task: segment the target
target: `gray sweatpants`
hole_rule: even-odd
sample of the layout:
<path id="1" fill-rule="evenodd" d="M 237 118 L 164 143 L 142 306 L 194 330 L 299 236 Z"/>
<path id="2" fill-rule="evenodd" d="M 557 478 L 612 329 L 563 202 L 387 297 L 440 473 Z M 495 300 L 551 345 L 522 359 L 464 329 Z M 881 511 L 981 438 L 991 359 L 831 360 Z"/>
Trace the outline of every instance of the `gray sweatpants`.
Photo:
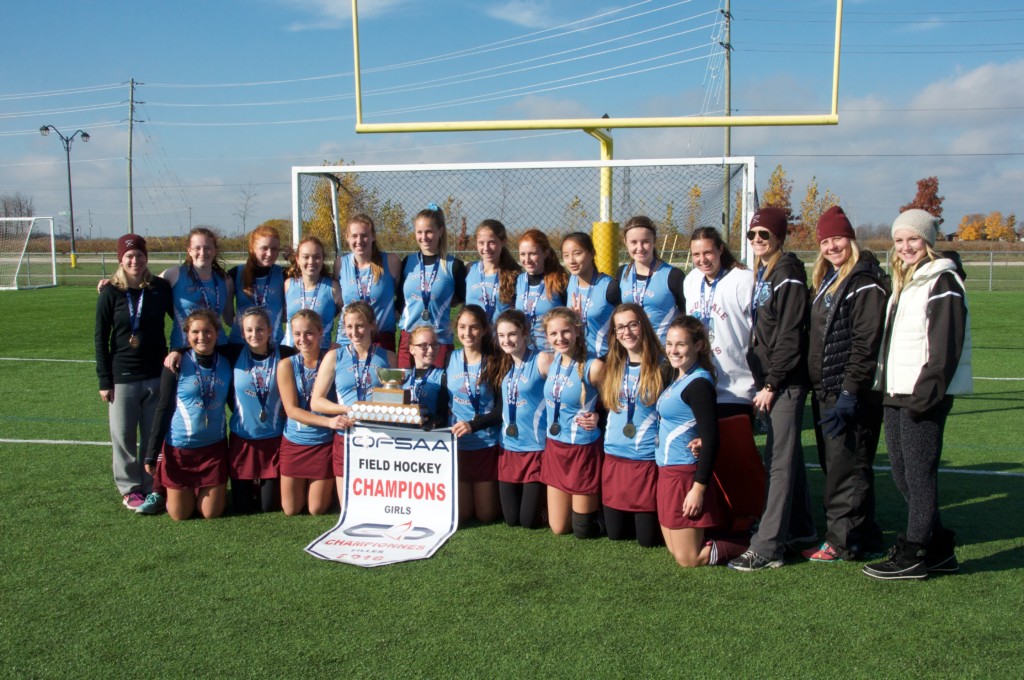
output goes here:
<path id="1" fill-rule="evenodd" d="M 113 445 L 113 472 L 114 480 L 120 494 L 125 495 L 134 492 L 148 494 L 152 489 L 152 477 L 145 471 L 143 462 L 144 454 L 143 448 L 148 441 L 155 426 L 155 412 L 159 396 L 160 378 L 153 378 L 140 381 L 116 384 L 114 388 L 114 400 L 108 407 L 111 440 Z"/>
<path id="2" fill-rule="evenodd" d="M 812 512 L 801 440 L 802 421 L 807 388 L 792 386 L 779 392 L 770 412 L 766 444 L 763 457 L 767 475 L 767 490 L 765 508 L 750 545 L 752 550 L 770 559 L 779 559 L 783 557 L 787 540 L 801 538 L 812 540 L 816 533 Z"/>

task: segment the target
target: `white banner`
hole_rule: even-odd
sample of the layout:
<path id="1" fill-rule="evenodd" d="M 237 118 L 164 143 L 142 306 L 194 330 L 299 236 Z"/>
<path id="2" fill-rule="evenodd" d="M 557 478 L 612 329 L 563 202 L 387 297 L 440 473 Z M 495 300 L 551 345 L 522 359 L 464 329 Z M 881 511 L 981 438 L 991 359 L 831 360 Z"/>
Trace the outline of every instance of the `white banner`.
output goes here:
<path id="1" fill-rule="evenodd" d="M 346 488 L 342 514 L 337 525 L 307 546 L 306 551 L 318 558 L 369 567 L 427 558 L 434 554 L 454 532 L 457 526 L 458 493 L 456 439 L 449 430 L 424 431 L 376 424 L 360 424 L 347 431 L 345 456 Z"/>

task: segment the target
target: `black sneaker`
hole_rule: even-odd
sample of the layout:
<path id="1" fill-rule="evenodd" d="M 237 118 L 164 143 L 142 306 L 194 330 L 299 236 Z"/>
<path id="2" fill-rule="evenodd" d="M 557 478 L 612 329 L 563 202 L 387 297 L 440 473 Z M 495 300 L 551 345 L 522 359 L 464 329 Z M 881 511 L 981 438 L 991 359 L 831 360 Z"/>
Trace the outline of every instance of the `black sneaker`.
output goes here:
<path id="1" fill-rule="evenodd" d="M 741 555 L 728 562 L 729 568 L 743 572 L 747 572 L 782 567 L 785 562 L 781 559 L 771 559 L 752 550 L 748 550 Z"/>
<path id="2" fill-rule="evenodd" d="M 926 551 L 922 545 L 905 542 L 890 551 L 890 556 L 882 562 L 865 565 L 861 571 L 866 575 L 873 578 L 885 580 L 919 580 L 927 578 L 928 572 L 926 565 Z"/>
<path id="3" fill-rule="evenodd" d="M 926 568 L 929 573 L 955 573 L 959 571 L 959 563 L 955 554 L 955 533 L 948 529 L 940 529 L 932 538 L 928 546 L 925 561 Z"/>

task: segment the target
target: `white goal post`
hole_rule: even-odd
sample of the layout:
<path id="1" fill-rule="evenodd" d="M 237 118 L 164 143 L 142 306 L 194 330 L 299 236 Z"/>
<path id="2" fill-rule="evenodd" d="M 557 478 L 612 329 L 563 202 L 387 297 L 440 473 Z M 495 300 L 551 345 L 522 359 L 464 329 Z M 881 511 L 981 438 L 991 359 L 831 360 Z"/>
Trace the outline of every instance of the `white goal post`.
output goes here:
<path id="1" fill-rule="evenodd" d="M 315 235 L 337 253 L 343 252 L 343 234 L 349 215 L 366 212 L 374 221 L 382 250 L 399 253 L 416 251 L 411 219 L 431 203 L 441 206 L 446 216 L 450 251 L 461 251 L 465 260 L 476 260 L 473 232 L 482 219 L 497 219 L 507 226 L 512 247 L 524 231 L 535 227 L 547 234 L 556 248 L 565 235 L 576 230 L 590 233 L 595 223 L 624 222 L 631 216 L 644 213 L 658 225 L 658 250 L 667 261 L 685 261 L 689 235 L 695 227 L 714 226 L 724 235 L 731 230 L 735 256 L 746 260 L 746 242 L 741 236 L 754 211 L 755 163 L 754 157 L 717 157 L 711 158 L 404 165 L 335 165 L 292 167 L 294 244 L 307 234 Z M 618 252 L 619 244 L 602 232 L 603 244 L 594 229 L 595 246 Z"/>
<path id="2" fill-rule="evenodd" d="M 0 219 L 0 290 L 15 290 L 50 287 L 57 286 L 56 263 L 53 217 L 5 217 Z"/>

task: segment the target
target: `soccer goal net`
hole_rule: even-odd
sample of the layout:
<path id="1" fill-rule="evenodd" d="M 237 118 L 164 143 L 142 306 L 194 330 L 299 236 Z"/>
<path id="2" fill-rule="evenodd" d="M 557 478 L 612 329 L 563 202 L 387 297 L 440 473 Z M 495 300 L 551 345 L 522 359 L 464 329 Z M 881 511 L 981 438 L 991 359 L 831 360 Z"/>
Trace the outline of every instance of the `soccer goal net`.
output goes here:
<path id="1" fill-rule="evenodd" d="M 49 287 L 57 285 L 53 219 L 49 217 L 28 217 L 24 218 L 0 218 L 0 290 L 23 289 Z"/>
<path id="2" fill-rule="evenodd" d="M 713 226 L 730 239 L 737 256 L 745 252 L 745 241 L 740 237 L 741 225 L 749 224 L 754 198 L 754 161 L 753 157 L 432 165 L 327 166 L 293 167 L 293 235 L 297 240 L 311 233 L 342 253 L 345 227 L 349 216 L 362 212 L 373 218 L 381 249 L 402 254 L 416 250 L 411 219 L 432 202 L 445 211 L 450 251 L 469 261 L 476 259 L 474 229 L 484 219 L 497 219 L 507 227 L 513 252 L 519 235 L 534 227 L 546 233 L 556 248 L 566 234 L 577 231 L 591 232 L 594 222 L 626 222 L 631 215 L 648 215 L 658 227 L 658 253 L 669 262 L 685 262 L 689 235 L 696 227 Z M 595 233 L 595 246 L 612 249 L 616 261 L 626 258 L 619 241 L 601 244 Z"/>

